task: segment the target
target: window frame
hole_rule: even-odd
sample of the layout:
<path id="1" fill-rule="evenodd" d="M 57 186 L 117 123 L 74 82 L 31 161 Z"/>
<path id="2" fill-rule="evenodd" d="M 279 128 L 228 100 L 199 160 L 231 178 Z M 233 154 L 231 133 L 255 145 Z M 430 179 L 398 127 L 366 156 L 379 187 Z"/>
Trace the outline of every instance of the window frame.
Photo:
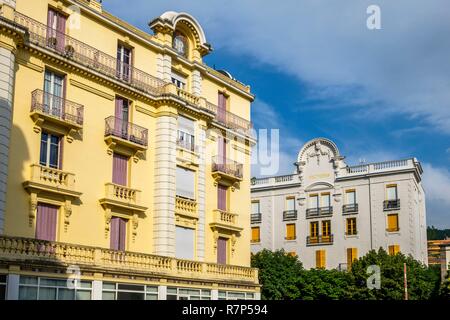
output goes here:
<path id="1" fill-rule="evenodd" d="M 79 292 L 90 292 L 90 301 L 93 297 L 93 282 L 88 280 L 80 280 L 78 284 L 75 288 L 71 289 L 66 286 L 65 287 L 57 285 L 51 286 L 53 285 L 41 285 L 42 280 L 57 281 L 63 281 L 67 283 L 68 278 L 54 278 L 50 277 L 30 276 L 22 276 L 21 274 L 19 281 L 19 298 L 20 296 L 20 288 L 36 288 L 36 299 L 25 299 L 28 300 L 41 300 L 39 295 L 41 288 L 50 288 L 55 289 L 55 299 L 53 300 L 59 301 L 64 299 L 59 299 L 59 292 L 61 289 L 68 290 L 74 290 L 74 295 L 75 299 L 71 301 L 76 301 L 78 291 Z M 36 284 L 25 283 L 21 283 L 21 280 L 25 278 L 32 278 L 36 279 Z M 83 288 L 80 283 L 90 283 L 90 287 Z M 83 300 L 82 298 L 78 300 Z"/>
<path id="2" fill-rule="evenodd" d="M 61 156 L 62 158 L 61 149 L 61 144 L 63 140 L 62 136 L 57 135 L 46 131 L 41 131 L 40 142 L 40 149 L 39 164 L 45 167 L 54 169 L 61 170 Z M 58 139 L 58 143 L 56 145 L 57 150 L 56 161 L 56 165 L 51 164 L 51 156 L 52 146 L 56 146 L 52 142 L 52 138 Z M 45 155 L 45 164 L 42 160 L 43 151 Z M 42 151 L 43 145 L 45 143 L 45 150 Z M 44 135 L 47 135 L 47 139 L 44 141 Z"/>
<path id="3" fill-rule="evenodd" d="M 356 235 L 358 234 L 357 229 L 358 231 L 357 224 L 357 218 L 355 217 L 349 217 L 351 218 L 346 218 L 346 235 L 349 236 Z"/>
<path id="4" fill-rule="evenodd" d="M 289 223 L 287 224 L 286 225 L 286 233 L 285 240 L 292 241 L 292 240 L 296 240 L 296 224 L 294 223 Z M 290 231 L 292 231 L 292 235 L 289 234 L 290 229 L 294 229 Z"/>
<path id="5" fill-rule="evenodd" d="M 144 298 L 143 300 L 158 300 L 159 297 L 158 292 L 158 286 L 156 285 L 134 284 L 130 283 L 126 283 L 107 281 L 102 282 L 102 300 L 109 301 L 124 301 L 117 299 L 119 293 L 142 293 Z M 119 289 L 119 285 L 139 286 L 143 286 L 143 291 L 139 290 L 133 290 Z M 104 293 L 114 293 L 114 300 L 106 299 L 103 298 Z M 113 289 L 105 288 L 105 284 L 108 285 L 114 284 L 115 288 Z M 148 299 L 149 295 L 156 297 L 156 299 Z M 156 289 L 154 290 L 148 290 L 150 289 Z"/>

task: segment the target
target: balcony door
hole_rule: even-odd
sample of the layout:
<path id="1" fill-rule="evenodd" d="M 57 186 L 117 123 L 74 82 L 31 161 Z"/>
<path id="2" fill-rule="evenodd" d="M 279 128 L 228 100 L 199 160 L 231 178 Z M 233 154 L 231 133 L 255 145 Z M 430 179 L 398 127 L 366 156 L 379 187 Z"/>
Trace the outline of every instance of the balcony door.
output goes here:
<path id="1" fill-rule="evenodd" d="M 225 186 L 219 184 L 218 187 L 218 209 L 225 212 L 227 211 L 227 192 L 228 188 Z"/>
<path id="2" fill-rule="evenodd" d="M 36 224 L 36 228 L 35 235 L 36 239 L 48 241 L 56 241 L 56 233 L 57 219 L 58 207 L 51 205 L 42 203 L 38 203 L 37 209 Z"/>
<path id="3" fill-rule="evenodd" d="M 110 248 L 113 250 L 121 251 L 125 251 L 126 243 L 126 234 L 127 220 L 117 217 L 113 217 L 111 218 L 110 227 Z"/>
<path id="4" fill-rule="evenodd" d="M 218 156 L 217 163 L 221 169 L 225 172 L 226 168 L 226 159 L 227 155 L 226 144 L 226 140 L 224 137 L 220 136 L 218 138 Z"/>
<path id="5" fill-rule="evenodd" d="M 119 44 L 117 50 L 117 77 L 122 80 L 126 81 L 130 81 L 131 75 L 132 54 L 132 50 L 131 49 Z"/>
<path id="6" fill-rule="evenodd" d="M 228 239 L 220 237 L 219 237 L 217 241 L 217 263 L 220 264 L 227 264 L 227 253 Z"/>
<path id="7" fill-rule="evenodd" d="M 219 92 L 218 95 L 218 104 L 217 117 L 218 121 L 222 123 L 226 123 L 227 102 L 227 99 L 223 93 Z"/>
<path id="8" fill-rule="evenodd" d="M 47 133 L 46 131 L 41 133 L 40 158 L 40 165 L 56 169 L 62 169 L 62 158 L 63 140 L 61 137 Z"/>
<path id="9" fill-rule="evenodd" d="M 65 93 L 65 77 L 50 71 L 46 70 L 44 80 L 44 89 L 43 106 L 44 110 L 41 110 L 46 114 L 52 115 L 58 118 L 64 118 L 64 102 L 63 104 Z"/>
<path id="10" fill-rule="evenodd" d="M 122 137 L 124 139 L 128 140 L 128 133 L 129 111 L 129 101 L 121 97 L 116 97 L 115 110 L 115 120 L 114 127 L 115 133 L 118 137 Z"/>
<path id="11" fill-rule="evenodd" d="M 65 47 L 65 40 L 66 20 L 66 16 L 55 10 L 49 8 L 48 12 L 47 27 L 47 46 L 51 48 L 59 51 L 64 53 Z"/>
<path id="12" fill-rule="evenodd" d="M 128 162 L 129 158 L 125 156 L 115 153 L 113 153 L 113 183 L 119 185 L 123 186 L 127 186 L 127 182 Z"/>

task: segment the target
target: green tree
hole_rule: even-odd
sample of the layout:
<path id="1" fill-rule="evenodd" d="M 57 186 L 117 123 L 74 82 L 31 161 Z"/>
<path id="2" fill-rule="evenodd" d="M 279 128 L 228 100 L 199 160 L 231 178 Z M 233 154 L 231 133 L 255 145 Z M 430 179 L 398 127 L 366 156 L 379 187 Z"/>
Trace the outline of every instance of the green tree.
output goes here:
<path id="1" fill-rule="evenodd" d="M 404 264 L 406 262 L 408 279 L 408 296 L 410 300 L 419 300 L 432 298 L 436 295 L 439 284 L 439 275 L 433 270 L 413 259 L 411 256 L 407 257 L 401 253 L 394 255 L 390 255 L 384 250 L 380 248 L 377 253 L 374 249 L 358 260 L 353 263 L 351 271 L 354 277 L 355 284 L 354 299 L 373 300 L 399 300 L 404 299 Z M 381 277 L 381 288 L 370 290 L 367 286 L 367 282 L 368 274 L 366 273 L 367 269 L 371 265 L 376 265 L 380 267 Z"/>
<path id="2" fill-rule="evenodd" d="M 442 284 L 440 288 L 439 297 L 441 299 L 450 300 L 450 272 L 448 272 L 447 275 L 446 279 Z"/>
<path id="3" fill-rule="evenodd" d="M 297 283 L 300 290 L 300 299 L 305 300 L 338 300 L 351 299 L 354 285 L 354 279 L 352 274 L 347 272 L 342 272 L 337 270 L 315 269 L 303 270 L 301 279 Z"/>
<path id="4" fill-rule="evenodd" d="M 272 252 L 266 249 L 251 256 L 252 267 L 259 268 L 259 280 L 262 285 L 261 298 L 264 300 L 292 300 L 300 298 L 300 291 L 297 285 L 297 283 L 301 277 L 303 267 L 300 261 L 295 257 L 288 254 L 283 250 Z"/>

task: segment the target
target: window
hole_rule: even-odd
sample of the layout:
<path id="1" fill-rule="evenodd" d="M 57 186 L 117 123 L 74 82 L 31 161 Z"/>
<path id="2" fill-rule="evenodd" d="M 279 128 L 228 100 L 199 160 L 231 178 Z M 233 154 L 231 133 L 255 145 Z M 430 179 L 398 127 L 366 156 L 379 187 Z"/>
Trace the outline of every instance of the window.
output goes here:
<path id="1" fill-rule="evenodd" d="M 178 31 L 175 31 L 173 37 L 173 45 L 172 43 L 173 48 L 177 51 L 177 53 L 184 57 L 187 57 L 188 55 L 188 43 L 187 39 L 183 34 Z"/>
<path id="2" fill-rule="evenodd" d="M 74 288 L 68 287 L 68 282 L 73 286 L 72 278 L 69 282 L 67 279 L 55 279 L 36 277 L 20 276 L 19 287 L 19 300 L 91 300 L 92 294 L 92 282 L 88 281 L 81 281 L 75 282 Z"/>
<path id="3" fill-rule="evenodd" d="M 184 90 L 186 90 L 186 86 L 187 82 L 186 78 L 177 73 L 173 72 L 172 71 L 171 79 L 173 84 L 178 88 Z"/>
<path id="4" fill-rule="evenodd" d="M 184 259 L 193 260 L 195 256 L 194 252 L 195 234 L 195 230 L 187 228 L 176 226 L 176 257 L 180 259 Z"/>
<path id="5" fill-rule="evenodd" d="M 118 78 L 123 80 L 128 81 L 130 80 L 132 64 L 132 49 L 128 48 L 121 44 L 118 44 L 117 51 L 117 76 Z"/>
<path id="6" fill-rule="evenodd" d="M 48 26 L 47 31 L 47 44 L 48 46 L 61 52 L 63 52 L 65 48 L 65 40 L 66 20 L 66 16 L 55 10 L 49 8 L 48 12 L 47 23 Z"/>
<path id="7" fill-rule="evenodd" d="M 219 291 L 218 294 L 218 300 L 254 300 L 255 298 L 255 294 L 253 293 L 238 292 L 224 291 Z"/>
<path id="8" fill-rule="evenodd" d="M 113 217 L 111 218 L 110 227 L 110 246 L 111 250 L 124 251 L 125 251 L 126 247 L 126 235 L 127 223 L 128 221 L 122 218 L 118 217 Z"/>
<path id="9" fill-rule="evenodd" d="M 397 200 L 397 185 L 388 185 L 387 188 L 387 200 Z"/>
<path id="10" fill-rule="evenodd" d="M 346 235 L 356 235 L 357 233 L 356 218 L 347 218 L 346 221 Z"/>
<path id="11" fill-rule="evenodd" d="M 6 294 L 7 276 L 5 275 L 0 275 L 0 301 L 6 299 Z"/>
<path id="12" fill-rule="evenodd" d="M 315 222 L 311 222 L 310 225 L 310 234 L 311 238 L 317 238 L 318 236 L 318 226 L 319 224 L 316 220 Z"/>
<path id="13" fill-rule="evenodd" d="M 316 253 L 316 268 L 326 268 L 326 251 L 324 250 L 317 250 Z"/>
<path id="14" fill-rule="evenodd" d="M 218 209 L 222 211 L 227 211 L 227 205 L 228 207 L 227 199 L 228 187 L 218 184 Z"/>
<path id="15" fill-rule="evenodd" d="M 356 194 L 355 190 L 347 190 L 346 193 L 346 204 L 351 205 L 356 204 Z"/>
<path id="16" fill-rule="evenodd" d="M 228 251 L 228 239 L 226 238 L 219 237 L 217 241 L 217 263 L 220 264 L 225 264 L 227 263 Z"/>
<path id="17" fill-rule="evenodd" d="M 102 300 L 158 300 L 158 288 L 155 286 L 128 284 L 105 282 L 104 281 L 102 291 Z"/>
<path id="18" fill-rule="evenodd" d="M 123 186 L 127 186 L 128 182 L 127 183 L 128 169 L 128 162 L 129 158 L 126 156 L 121 155 L 116 153 L 113 153 L 113 175 L 112 179 L 113 183 L 119 185 Z"/>
<path id="19" fill-rule="evenodd" d="M 176 171 L 176 195 L 180 197 L 195 200 L 195 171 L 194 171 L 177 166 Z"/>
<path id="20" fill-rule="evenodd" d="M 315 209 L 319 207 L 319 198 L 317 194 L 312 194 L 314 195 L 310 195 L 309 200 L 309 208 L 311 209 Z"/>
<path id="21" fill-rule="evenodd" d="M 331 221 L 329 220 L 324 220 L 326 221 L 322 221 L 322 236 L 325 237 L 329 237 L 331 234 Z"/>
<path id="22" fill-rule="evenodd" d="M 259 214 L 260 212 L 260 202 L 258 201 L 252 201 L 252 214 Z"/>
<path id="23" fill-rule="evenodd" d="M 347 265 L 349 271 L 353 262 L 353 261 L 358 259 L 357 254 L 357 248 L 348 248 L 347 251 Z"/>
<path id="24" fill-rule="evenodd" d="M 296 238 L 296 225 L 294 224 L 287 224 L 286 227 L 286 240 L 295 240 Z"/>
<path id="25" fill-rule="evenodd" d="M 295 197 L 287 197 L 286 200 L 286 211 L 295 211 Z"/>
<path id="26" fill-rule="evenodd" d="M 325 194 L 321 194 L 321 207 L 326 208 L 330 207 L 330 194 L 328 193 L 323 193 Z"/>
<path id="27" fill-rule="evenodd" d="M 399 227 L 398 214 L 388 214 L 387 217 L 387 225 L 388 223 L 387 230 L 389 232 L 394 232 L 399 231 Z"/>
<path id="28" fill-rule="evenodd" d="M 260 242 L 260 227 L 252 227 L 251 229 L 252 233 L 252 237 L 251 242 L 255 243 Z"/>
<path id="29" fill-rule="evenodd" d="M 44 132 L 41 133 L 40 158 L 40 165 L 52 168 L 58 169 L 62 169 L 62 139 L 58 136 L 54 135 Z"/>
<path id="30" fill-rule="evenodd" d="M 194 121 L 184 117 L 180 116 L 178 118 L 178 135 L 177 142 L 178 146 L 191 151 L 193 152 L 195 149 L 195 123 Z"/>
<path id="31" fill-rule="evenodd" d="M 57 216 L 58 212 L 58 207 L 56 206 L 43 203 L 38 203 L 37 209 L 36 226 L 35 235 L 36 239 L 50 241 L 56 241 Z"/>
<path id="32" fill-rule="evenodd" d="M 128 137 L 129 130 L 128 125 L 129 117 L 130 101 L 124 98 L 120 97 L 116 97 L 115 104 L 115 108 L 114 131 L 114 135 L 123 139 L 128 140 L 129 136 Z"/>
<path id="33" fill-rule="evenodd" d="M 167 300 L 211 300 L 211 291 L 209 290 L 200 289 L 186 288 L 182 288 L 168 287 L 167 290 Z"/>
<path id="34" fill-rule="evenodd" d="M 391 255 L 395 255 L 399 253 L 400 251 L 400 246 L 398 245 L 390 245 L 388 248 L 388 253 Z"/>
<path id="35" fill-rule="evenodd" d="M 44 79 L 44 92 L 43 103 L 44 113 L 55 116 L 55 117 L 62 118 L 64 111 L 64 103 L 63 103 L 65 87 L 65 77 L 57 74 L 46 69 Z"/>

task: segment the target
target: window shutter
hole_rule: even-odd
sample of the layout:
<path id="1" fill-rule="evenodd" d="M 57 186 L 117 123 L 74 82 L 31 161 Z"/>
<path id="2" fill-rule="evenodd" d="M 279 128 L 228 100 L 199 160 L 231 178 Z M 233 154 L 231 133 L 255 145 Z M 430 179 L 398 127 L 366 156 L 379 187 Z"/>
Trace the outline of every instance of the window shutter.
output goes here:
<path id="1" fill-rule="evenodd" d="M 59 140 L 59 161 L 58 166 L 61 171 L 63 167 L 63 165 L 62 167 L 63 163 L 63 152 L 64 144 L 64 140 L 65 139 L 61 138 Z"/>
<path id="2" fill-rule="evenodd" d="M 36 225 L 36 229 L 35 233 L 36 239 L 50 241 L 56 241 L 56 231 L 57 217 L 58 207 L 51 205 L 40 203 L 38 203 L 37 212 Z"/>
<path id="3" fill-rule="evenodd" d="M 396 254 L 400 252 L 400 246 L 398 245 L 394 245 L 394 254 Z"/>
<path id="4" fill-rule="evenodd" d="M 252 241 L 255 242 L 259 242 L 260 240 L 260 228 L 258 227 L 252 227 Z"/>
<path id="5" fill-rule="evenodd" d="M 226 264 L 227 262 L 227 240 L 228 239 L 219 237 L 217 245 L 217 263 L 220 264 Z"/>
<path id="6" fill-rule="evenodd" d="M 195 123 L 194 121 L 182 116 L 179 116 L 178 119 L 178 130 L 182 131 L 191 135 L 195 135 Z"/>
<path id="7" fill-rule="evenodd" d="M 286 227 L 286 238 L 291 240 L 295 239 L 295 232 L 296 234 L 295 229 L 295 224 L 287 224 Z"/>
<path id="8" fill-rule="evenodd" d="M 223 211 L 227 211 L 227 187 L 226 187 L 222 185 L 218 185 L 218 209 Z"/>
<path id="9" fill-rule="evenodd" d="M 113 153 L 113 179 L 112 179 L 114 184 L 125 186 L 127 185 L 127 181 L 128 161 L 128 157 L 115 153 Z"/>
<path id="10" fill-rule="evenodd" d="M 181 197 L 195 200 L 195 172 L 181 167 L 177 167 L 176 176 L 176 192 L 177 196 L 181 196 Z"/>
<path id="11" fill-rule="evenodd" d="M 398 215 L 396 214 L 391 214 L 389 215 L 388 216 L 388 229 L 391 231 L 398 230 Z"/>
<path id="12" fill-rule="evenodd" d="M 321 254 L 320 250 L 317 250 L 316 253 L 316 268 L 320 268 L 321 266 Z"/>
<path id="13" fill-rule="evenodd" d="M 195 236 L 195 230 L 187 228 L 180 227 L 176 226 L 176 257 L 180 259 L 184 259 L 193 260 L 195 256 L 194 252 Z"/>

